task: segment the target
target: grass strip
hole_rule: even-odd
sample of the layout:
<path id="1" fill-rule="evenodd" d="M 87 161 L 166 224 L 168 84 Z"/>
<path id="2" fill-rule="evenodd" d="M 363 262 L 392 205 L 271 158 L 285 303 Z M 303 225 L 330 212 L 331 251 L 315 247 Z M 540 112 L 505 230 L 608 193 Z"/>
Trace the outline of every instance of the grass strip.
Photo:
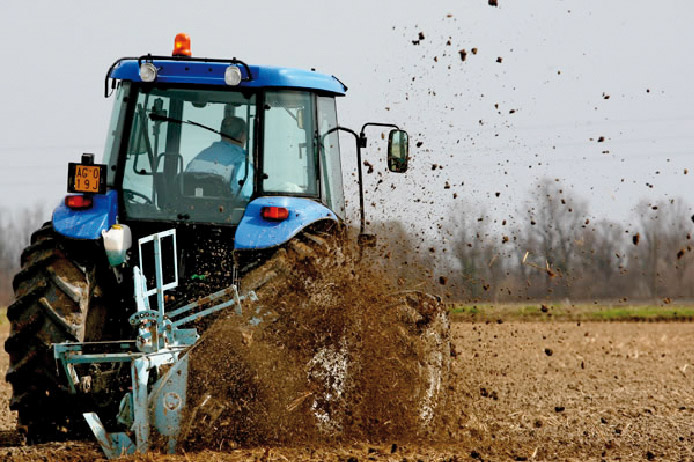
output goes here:
<path id="1" fill-rule="evenodd" d="M 644 304 L 591 304 L 587 303 L 570 305 L 556 304 L 458 304 L 450 306 L 449 311 L 451 319 L 455 321 L 507 321 L 516 320 L 539 321 L 574 321 L 578 320 L 595 321 L 641 321 L 645 322 L 684 321 L 694 321 L 694 305 L 676 305 L 666 304 L 662 305 Z"/>

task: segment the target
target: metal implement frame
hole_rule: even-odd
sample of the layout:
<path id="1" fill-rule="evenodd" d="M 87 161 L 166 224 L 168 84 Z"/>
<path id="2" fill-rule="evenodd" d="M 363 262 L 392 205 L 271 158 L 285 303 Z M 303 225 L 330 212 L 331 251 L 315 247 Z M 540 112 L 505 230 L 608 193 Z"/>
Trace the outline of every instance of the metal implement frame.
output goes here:
<path id="1" fill-rule="evenodd" d="M 88 412 L 83 415 L 107 457 L 111 459 L 136 452 L 143 453 L 149 449 L 150 429 L 152 424 L 163 437 L 168 439 L 168 452 L 175 453 L 186 396 L 187 375 L 189 362 L 187 351 L 199 338 L 196 328 L 180 328 L 185 324 L 232 306 L 237 314 L 242 314 L 241 302 L 245 299 L 258 300 L 254 292 L 240 297 L 235 285 L 166 313 L 164 306 L 163 292 L 176 287 L 178 282 L 177 276 L 171 283 L 163 283 L 161 241 L 165 238 L 173 238 L 174 261 L 176 258 L 176 239 L 175 230 L 169 230 L 148 236 L 139 240 L 141 265 L 142 245 L 150 241 L 154 243 L 155 288 L 147 290 L 147 280 L 138 266 L 133 268 L 134 284 L 134 294 L 137 310 L 130 318 L 130 324 L 138 329 L 137 339 L 111 342 L 69 342 L 53 344 L 54 356 L 62 365 L 67 379 L 69 391 L 74 394 L 89 392 L 90 377 L 80 377 L 75 366 L 105 363 L 130 363 L 132 391 L 125 394 L 120 403 L 118 422 L 129 426 L 135 438 L 135 442 L 124 432 L 107 432 L 96 413 Z M 226 298 L 230 299 L 189 315 L 193 309 L 204 307 L 217 300 Z M 149 310 L 149 296 L 157 296 L 158 310 Z M 157 378 L 151 389 L 149 377 L 154 370 Z"/>
<path id="2" fill-rule="evenodd" d="M 143 294 L 145 298 L 156 294 L 159 311 L 162 316 L 164 315 L 164 301 L 163 292 L 177 287 L 178 283 L 178 264 L 176 256 L 177 255 L 176 234 L 175 229 L 152 234 L 138 240 L 139 252 L 139 265 L 140 271 L 144 276 L 145 270 L 142 258 L 142 245 L 153 241 L 154 250 L 155 288 L 146 291 L 146 281 L 143 289 Z M 173 242 L 174 266 L 174 281 L 166 284 L 163 281 L 163 274 L 161 258 L 161 246 L 162 240 L 167 237 L 171 237 Z"/>

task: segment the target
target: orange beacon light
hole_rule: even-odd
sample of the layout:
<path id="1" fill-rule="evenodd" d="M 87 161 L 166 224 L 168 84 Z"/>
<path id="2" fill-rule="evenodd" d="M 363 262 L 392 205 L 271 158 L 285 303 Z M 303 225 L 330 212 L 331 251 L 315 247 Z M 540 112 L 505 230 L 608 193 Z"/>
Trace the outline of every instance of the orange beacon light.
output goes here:
<path id="1" fill-rule="evenodd" d="M 175 38 L 174 49 L 171 56 L 193 56 L 190 48 L 190 38 L 188 34 L 184 33 L 178 33 Z"/>

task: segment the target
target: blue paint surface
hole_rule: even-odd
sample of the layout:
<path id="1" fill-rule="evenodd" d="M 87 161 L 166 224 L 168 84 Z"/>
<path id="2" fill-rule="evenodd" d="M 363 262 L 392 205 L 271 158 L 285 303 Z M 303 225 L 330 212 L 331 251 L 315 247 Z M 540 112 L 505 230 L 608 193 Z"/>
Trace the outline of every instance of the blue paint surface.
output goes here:
<path id="1" fill-rule="evenodd" d="M 107 193 L 102 195 L 98 194 L 93 196 L 94 202 L 93 207 L 85 210 L 75 210 L 69 209 L 65 204 L 63 200 L 54 211 L 52 219 L 54 231 L 68 238 L 91 240 L 100 239 L 102 230 L 108 230 L 116 222 L 118 211 L 118 198 L 116 190 L 109 190 Z"/>
<path id="2" fill-rule="evenodd" d="M 257 249 L 268 248 L 280 245 L 286 242 L 307 226 L 320 220 L 338 221 L 336 215 L 322 204 L 309 199 L 293 197 L 273 196 L 257 198 L 248 204 L 241 222 L 236 230 L 235 249 Z M 282 221 L 268 221 L 261 216 L 262 207 L 282 207 L 288 209 L 289 215 L 287 219 Z"/>
<path id="3" fill-rule="evenodd" d="M 156 82 L 167 83 L 182 83 L 212 85 L 222 85 L 230 88 L 245 87 L 255 88 L 262 87 L 273 87 L 318 90 L 340 95 L 346 94 L 346 88 L 335 77 L 313 71 L 269 66 L 248 65 L 253 79 L 247 82 L 242 82 L 235 87 L 229 87 L 224 80 L 224 75 L 229 63 L 210 63 L 190 61 L 177 61 L 155 60 L 154 65 L 158 68 Z M 110 74 L 110 78 L 141 82 L 137 60 L 124 60 L 113 69 Z M 243 77 L 247 77 L 244 66 L 238 65 Z"/>

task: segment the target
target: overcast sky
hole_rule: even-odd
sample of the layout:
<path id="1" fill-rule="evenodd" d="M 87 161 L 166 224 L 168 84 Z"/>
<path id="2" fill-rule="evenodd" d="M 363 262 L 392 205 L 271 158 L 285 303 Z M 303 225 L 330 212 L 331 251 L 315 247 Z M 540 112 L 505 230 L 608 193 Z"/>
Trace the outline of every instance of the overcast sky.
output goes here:
<path id="1" fill-rule="evenodd" d="M 1 85 L 4 94 L 0 116 L 0 208 L 7 210 L 40 202 L 50 211 L 65 193 L 66 163 L 79 160 L 81 152 L 102 153 L 112 100 L 103 99 L 104 74 L 118 57 L 170 53 L 176 32 L 189 32 L 194 56 L 235 57 L 252 63 L 316 69 L 337 76 L 349 86 L 348 96 L 339 102 L 341 124 L 357 129 L 366 121 L 392 121 L 404 127 L 412 134 L 412 171 L 404 176 L 385 175 L 376 189 L 377 174 L 369 176 L 370 215 L 441 222 L 464 201 L 496 218 L 518 214 L 538 178 L 558 178 L 568 191 L 589 201 L 591 216 L 628 220 L 633 206 L 642 198 L 651 201 L 683 197 L 694 203 L 692 183 L 694 164 L 694 88 L 692 84 L 694 47 L 694 2 L 679 0 L 499 0 L 499 8 L 489 6 L 486 0 L 317 2 L 257 1 L 250 3 L 219 1 L 122 2 L 72 1 L 5 1 L 0 22 L 3 33 Z M 373 130 L 368 156 L 378 172 L 384 169 L 379 131 Z M 348 172 L 354 168 L 352 141 L 343 137 L 343 163 Z M 443 167 L 432 172 L 433 163 Z"/>

